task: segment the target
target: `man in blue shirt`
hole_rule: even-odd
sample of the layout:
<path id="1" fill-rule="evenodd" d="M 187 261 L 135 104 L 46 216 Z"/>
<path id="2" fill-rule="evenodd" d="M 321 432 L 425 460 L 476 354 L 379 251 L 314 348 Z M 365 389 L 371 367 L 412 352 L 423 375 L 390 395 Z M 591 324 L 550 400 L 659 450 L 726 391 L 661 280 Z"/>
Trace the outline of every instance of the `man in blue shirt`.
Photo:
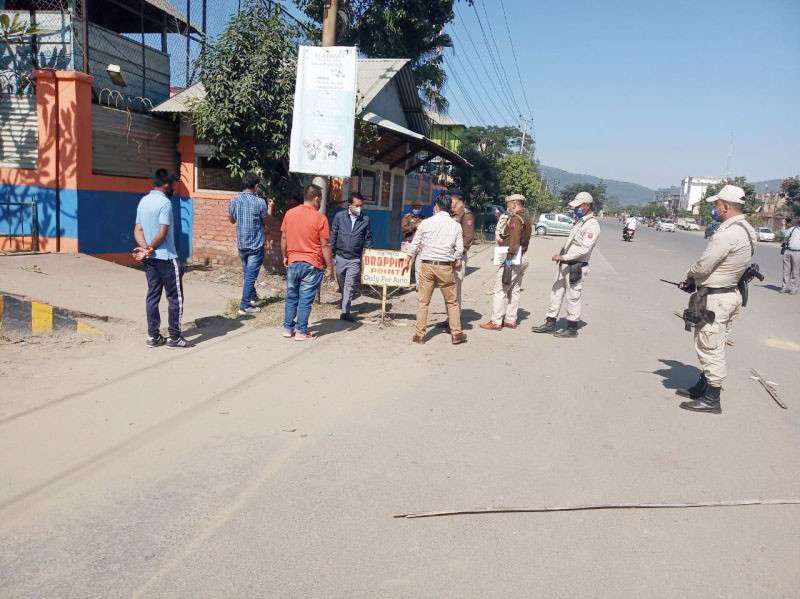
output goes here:
<path id="1" fill-rule="evenodd" d="M 244 278 L 243 289 L 239 311 L 239 315 L 254 314 L 260 312 L 260 308 L 256 304 L 259 299 L 255 288 L 255 284 L 264 259 L 265 227 L 272 212 L 273 203 L 271 198 L 269 208 L 263 199 L 254 194 L 261 178 L 253 173 L 248 173 L 242 180 L 242 193 L 231 200 L 229 204 L 229 222 L 236 224 L 237 240 L 237 246 L 242 265 Z"/>
<path id="2" fill-rule="evenodd" d="M 362 214 L 363 196 L 357 192 L 350 195 L 347 210 L 342 210 L 336 213 L 333 219 L 331 230 L 331 246 L 334 257 L 336 279 L 342 294 L 341 312 L 340 319 L 353 323 L 355 319 L 351 314 L 351 305 L 355 289 L 358 283 L 361 267 L 361 261 L 364 248 L 372 248 L 373 242 L 370 221 L 368 216 Z"/>
<path id="3" fill-rule="evenodd" d="M 169 199 L 173 192 L 176 176 L 160 168 L 154 178 L 152 191 L 141 199 L 137 208 L 134 237 L 139 247 L 134 250 L 134 257 L 143 261 L 148 287 L 146 302 L 148 333 L 147 346 L 154 347 L 165 345 L 171 348 L 184 348 L 192 346 L 182 335 L 181 326 L 183 307 L 182 271 L 179 263 L 174 240 L 172 204 Z M 168 303 L 169 338 L 164 338 L 160 333 L 160 318 L 159 307 L 162 291 L 166 292 Z"/>

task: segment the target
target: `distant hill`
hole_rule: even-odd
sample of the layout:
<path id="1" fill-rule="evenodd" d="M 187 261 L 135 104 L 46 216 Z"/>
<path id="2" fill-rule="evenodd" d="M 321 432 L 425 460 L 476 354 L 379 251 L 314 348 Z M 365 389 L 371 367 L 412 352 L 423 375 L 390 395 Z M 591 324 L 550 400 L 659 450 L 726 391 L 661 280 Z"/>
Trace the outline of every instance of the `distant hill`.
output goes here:
<path id="1" fill-rule="evenodd" d="M 608 198 L 617 198 L 621 204 L 632 204 L 641 205 L 652 201 L 654 197 L 654 190 L 638 184 L 610 179 L 604 179 L 592 175 L 572 173 L 561 169 L 540 164 L 540 170 L 547 178 L 548 184 L 551 190 L 555 179 L 559 182 L 559 189 L 563 189 L 571 184 L 580 183 L 589 183 L 596 184 L 602 182 L 606 185 Z"/>
<path id="2" fill-rule="evenodd" d="M 547 178 L 549 188 L 552 190 L 554 182 L 558 180 L 559 189 L 563 189 L 568 186 L 575 183 L 589 183 L 596 184 L 602 181 L 606 185 L 608 198 L 617 198 L 624 205 L 632 204 L 641 205 L 653 201 L 655 190 L 634 183 L 609 179 L 604 179 L 591 175 L 574 173 L 557 168 L 544 165 L 539 165 L 540 170 Z M 763 180 L 752 183 L 758 193 L 764 192 L 767 187 L 770 192 L 780 191 L 782 179 Z M 671 195 L 680 194 L 680 187 L 672 186 L 668 188 L 659 188 L 659 191 L 669 191 Z"/>

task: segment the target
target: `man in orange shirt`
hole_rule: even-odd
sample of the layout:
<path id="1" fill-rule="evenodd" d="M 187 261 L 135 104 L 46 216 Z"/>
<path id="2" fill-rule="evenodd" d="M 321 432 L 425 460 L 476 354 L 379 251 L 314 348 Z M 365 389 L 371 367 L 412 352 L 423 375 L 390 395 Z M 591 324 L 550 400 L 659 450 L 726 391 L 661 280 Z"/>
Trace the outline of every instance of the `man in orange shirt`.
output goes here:
<path id="1" fill-rule="evenodd" d="M 314 340 L 317 334 L 308 331 L 308 324 L 312 303 L 321 285 L 324 276 L 330 280 L 333 276 L 333 265 L 329 226 L 327 218 L 319 212 L 322 194 L 321 187 L 312 184 L 306 187 L 304 193 L 304 203 L 286 212 L 281 227 L 281 248 L 284 265 L 287 269 L 286 281 L 287 285 L 283 336 L 297 341 Z"/>

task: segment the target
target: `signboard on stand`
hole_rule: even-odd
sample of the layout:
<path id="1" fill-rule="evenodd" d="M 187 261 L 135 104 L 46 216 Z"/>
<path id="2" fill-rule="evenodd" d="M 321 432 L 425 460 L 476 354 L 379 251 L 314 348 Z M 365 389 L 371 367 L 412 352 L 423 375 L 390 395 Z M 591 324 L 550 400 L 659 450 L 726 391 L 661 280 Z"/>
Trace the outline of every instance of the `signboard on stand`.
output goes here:
<path id="1" fill-rule="evenodd" d="M 382 287 L 382 304 L 380 320 L 382 325 L 386 319 L 387 287 L 401 288 L 410 286 L 410 269 L 402 270 L 407 254 L 401 251 L 369 248 L 364 250 L 362 257 L 361 282 L 366 285 L 377 287 Z"/>
<path id="2" fill-rule="evenodd" d="M 321 47 L 299 46 L 290 148 L 290 171 L 295 172 L 329 176 L 350 177 L 353 156 L 357 71 L 357 52 L 355 47 Z"/>

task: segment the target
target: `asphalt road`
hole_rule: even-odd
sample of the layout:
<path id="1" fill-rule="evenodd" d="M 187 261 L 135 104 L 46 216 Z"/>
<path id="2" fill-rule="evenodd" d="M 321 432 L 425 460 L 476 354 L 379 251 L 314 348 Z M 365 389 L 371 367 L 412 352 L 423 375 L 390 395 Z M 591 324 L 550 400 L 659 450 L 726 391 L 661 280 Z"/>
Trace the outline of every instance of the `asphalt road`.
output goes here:
<path id="1" fill-rule="evenodd" d="M 35 396 L 0 399 L 0 454 L 4 463 L 0 490 L 0 597 L 772 597 L 796 597 L 800 582 L 800 505 L 455 516 L 412 520 L 391 518 L 396 513 L 496 506 L 524 507 L 629 502 L 682 502 L 753 499 L 800 499 L 800 373 L 800 297 L 777 294 L 778 247 L 759 246 L 757 259 L 769 278 L 751 291 L 751 304 L 736 323 L 720 417 L 678 410 L 674 389 L 697 377 L 691 339 L 673 313 L 682 309 L 687 296 L 657 279 L 680 280 L 703 247 L 702 235 L 638 230 L 635 243 L 623 243 L 617 222 L 605 224 L 586 284 L 584 326 L 574 341 L 532 334 L 529 326 L 542 320 L 555 267 L 548 261 L 564 238 L 534 238 L 522 298 L 524 322 L 518 330 L 482 331 L 476 325 L 487 317 L 493 270 L 486 250 L 471 257 L 463 315 L 471 328 L 467 345 L 455 347 L 440 333 L 421 346 L 410 344 L 410 327 L 328 327 L 322 339 L 310 345 L 280 340 L 278 330 L 242 328 L 178 355 L 141 348 L 141 337 L 113 341 L 101 349 L 47 350 L 47 380 L 26 361 L 0 356 L 16 367 L 0 381 L 3 390 L 35 388 Z M 789 409 L 781 410 L 748 374 L 753 366 L 776 384 Z M 393 303 L 398 325 L 409 324 L 414 294 Z"/>

